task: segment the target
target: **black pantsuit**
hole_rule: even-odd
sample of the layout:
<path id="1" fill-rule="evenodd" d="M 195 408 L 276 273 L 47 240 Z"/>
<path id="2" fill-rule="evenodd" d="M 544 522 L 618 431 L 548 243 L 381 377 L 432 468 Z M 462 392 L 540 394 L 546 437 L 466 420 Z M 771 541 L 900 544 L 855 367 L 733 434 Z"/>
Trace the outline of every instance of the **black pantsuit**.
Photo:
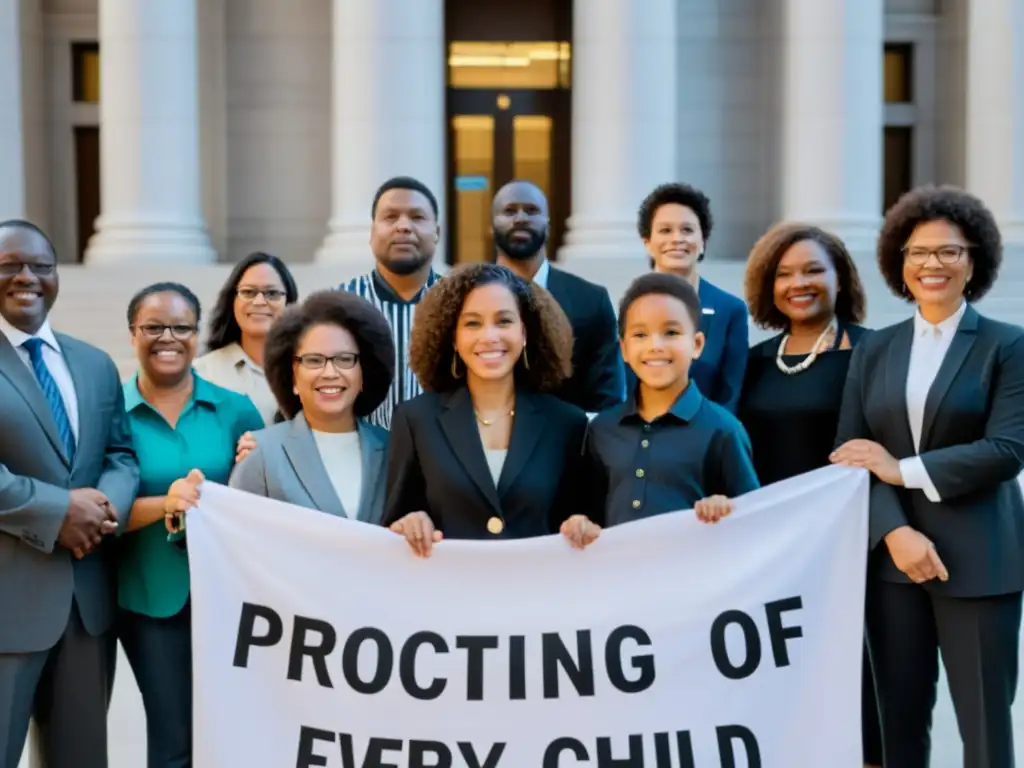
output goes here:
<path id="1" fill-rule="evenodd" d="M 388 494 L 381 523 L 390 525 L 410 512 L 425 511 L 447 539 L 494 539 L 527 538 L 557 532 L 563 520 L 580 511 L 584 484 L 582 451 L 588 423 L 585 412 L 551 395 L 517 391 L 514 420 L 507 454 L 497 484 L 489 472 L 469 391 L 464 386 L 447 393 L 427 393 L 397 406 L 392 420 L 387 479 Z"/>
<path id="2" fill-rule="evenodd" d="M 929 763 L 931 713 L 934 705 L 939 651 L 945 667 L 964 748 L 964 768 L 1012 768 L 1014 763 L 1011 709 L 1017 685 L 1021 598 L 1024 582 L 1024 501 L 1017 478 L 1024 466 L 1024 329 L 986 319 L 967 306 L 924 401 L 919 447 L 915 449 L 907 401 L 909 366 L 917 331 L 913 320 L 876 332 L 857 345 L 846 386 L 837 443 L 861 437 L 882 444 L 897 460 L 918 456 L 938 496 L 930 498 L 925 490 L 891 486 L 872 476 L 867 614 L 869 647 L 881 714 L 885 765 L 894 768 L 925 768 Z M 888 533 L 907 524 L 932 540 L 949 573 L 949 580 L 914 584 L 896 568 L 883 540 Z"/>

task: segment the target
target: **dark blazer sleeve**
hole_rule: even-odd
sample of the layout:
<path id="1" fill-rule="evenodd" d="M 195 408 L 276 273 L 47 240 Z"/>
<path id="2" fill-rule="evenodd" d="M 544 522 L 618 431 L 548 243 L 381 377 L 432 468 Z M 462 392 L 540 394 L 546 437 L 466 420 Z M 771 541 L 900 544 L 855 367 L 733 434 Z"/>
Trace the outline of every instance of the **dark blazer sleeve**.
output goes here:
<path id="1" fill-rule="evenodd" d="M 597 311 L 592 322 L 588 327 L 590 342 L 585 354 L 578 356 L 583 368 L 579 373 L 579 390 L 585 400 L 578 405 L 588 412 L 599 412 L 622 402 L 625 395 L 625 373 L 620 351 L 615 313 L 607 290 L 602 287 Z"/>
<path id="2" fill-rule="evenodd" d="M 134 448 L 130 423 L 125 407 L 123 389 L 116 366 L 110 358 L 104 354 L 106 366 L 107 387 L 115 399 L 115 403 L 108 430 L 103 469 L 96 486 L 109 500 L 119 518 L 118 535 L 125 531 L 128 518 L 139 489 L 139 470 L 136 452 Z"/>
<path id="3" fill-rule="evenodd" d="M 584 514 L 589 517 L 589 499 L 586 490 L 590 480 L 587 474 L 587 467 L 584 455 L 588 422 L 584 412 L 579 413 L 567 426 L 566 452 L 564 468 L 559 481 L 557 500 L 552 511 L 552 518 L 549 522 L 552 531 L 557 532 L 564 521 L 575 514 Z"/>
<path id="4" fill-rule="evenodd" d="M 853 439 L 873 439 L 864 411 L 863 400 L 863 381 L 870 345 L 862 342 L 854 348 L 845 382 L 835 448 Z M 869 549 L 873 549 L 892 531 L 909 523 L 896 489 L 871 475 L 869 499 Z"/>
<path id="5" fill-rule="evenodd" d="M 601 459 L 596 447 L 596 437 L 594 423 L 591 421 L 585 434 L 582 455 L 584 480 L 580 487 L 583 503 L 580 512 L 585 515 L 593 522 L 604 527 L 607 521 L 607 511 L 609 484 L 607 469 Z"/>
<path id="6" fill-rule="evenodd" d="M 381 524 L 386 527 L 412 512 L 423 511 L 430 515 L 436 527 L 438 523 L 428 508 L 426 496 L 426 486 L 418 456 L 407 409 L 399 405 L 393 413 L 391 424 L 386 482 L 387 494 L 382 515 Z"/>
<path id="7" fill-rule="evenodd" d="M 1007 481 L 1015 480 L 1024 468 L 1024 335 L 1018 335 L 1011 342 L 1000 345 L 994 378 L 992 399 L 983 438 L 973 442 L 927 451 L 919 456 L 940 497 L 944 500 L 986 489 Z"/>
<path id="8" fill-rule="evenodd" d="M 718 383 L 718 390 L 712 399 L 734 414 L 737 412 L 749 355 L 749 328 L 745 306 L 740 302 L 730 302 L 731 307 Z"/>

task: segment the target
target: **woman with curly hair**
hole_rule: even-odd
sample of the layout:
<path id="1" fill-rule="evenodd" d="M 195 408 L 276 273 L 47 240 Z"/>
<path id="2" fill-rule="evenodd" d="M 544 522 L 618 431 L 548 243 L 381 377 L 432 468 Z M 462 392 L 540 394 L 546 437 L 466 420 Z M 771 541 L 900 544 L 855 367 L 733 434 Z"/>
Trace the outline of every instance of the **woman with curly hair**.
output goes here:
<path id="1" fill-rule="evenodd" d="M 276 256 L 260 252 L 248 255 L 235 265 L 219 293 L 211 316 L 205 354 L 195 360 L 194 367 L 200 375 L 218 385 L 249 396 L 260 412 L 266 425 L 272 423 L 276 412 L 276 404 L 267 382 L 264 369 L 264 344 L 270 328 L 287 306 L 299 300 L 297 286 L 287 266 Z"/>
<path id="2" fill-rule="evenodd" d="M 750 349 L 738 414 L 751 440 L 755 470 L 764 486 L 826 466 L 835 443 L 844 386 L 853 349 L 868 331 L 859 325 L 865 317 L 866 297 L 855 263 L 840 238 L 815 226 L 794 222 L 782 222 L 769 229 L 752 248 L 746 267 L 745 290 L 749 312 L 758 327 L 779 331 L 776 335 Z M 869 766 L 881 765 L 881 742 L 875 693 L 865 650 L 862 704 L 862 724 L 864 763 Z"/>
<path id="3" fill-rule="evenodd" d="M 585 412 L 550 395 L 571 375 L 572 327 L 554 299 L 543 289 L 525 281 L 506 268 L 491 264 L 474 264 L 456 268 L 427 292 L 418 307 L 410 343 L 410 364 L 426 393 L 397 406 L 392 423 L 384 524 L 407 539 L 416 555 L 429 556 L 433 543 L 442 539 L 498 539 L 523 538 L 554 533 L 574 511 L 576 495 L 586 482 L 582 475 L 582 449 L 588 421 Z"/>
<path id="4" fill-rule="evenodd" d="M 351 292 L 323 291 L 309 295 L 302 303 L 286 310 L 268 334 L 265 352 L 266 375 L 285 421 L 253 433 L 255 447 L 235 465 L 228 484 L 233 488 L 345 518 L 379 524 L 385 495 L 384 479 L 388 433 L 365 419 L 385 399 L 394 375 L 394 348 L 389 326 L 383 315 L 368 301 Z M 196 476 L 196 500 L 202 478 Z"/>
<path id="5" fill-rule="evenodd" d="M 702 309 L 700 329 L 706 340 L 701 356 L 693 361 L 690 375 L 704 396 L 735 414 L 743 381 L 749 345 L 749 332 L 746 308 L 741 300 L 700 277 L 699 266 L 704 259 L 713 224 L 709 198 L 702 191 L 687 184 L 673 183 L 658 186 L 642 202 L 638 213 L 637 228 L 655 272 L 673 274 L 686 280 L 697 290 Z M 636 375 L 626 366 L 627 393 L 633 393 L 637 384 Z"/>
<path id="6" fill-rule="evenodd" d="M 868 639 L 881 716 L 885 766 L 915 768 L 927 766 L 940 651 L 964 746 L 964 768 L 1011 768 L 1014 764 L 1012 706 L 1017 685 L 1024 564 L 1024 504 L 1018 479 L 1024 465 L 1024 329 L 988 319 L 971 306 L 992 288 L 1002 259 L 1002 240 L 993 216 L 980 199 L 953 187 L 923 187 L 907 193 L 887 212 L 878 245 L 879 267 L 892 292 L 917 306 L 914 318 L 871 334 L 856 347 L 847 380 L 833 462 L 868 469 L 872 475 L 869 530 L 871 552 L 866 600 Z"/>

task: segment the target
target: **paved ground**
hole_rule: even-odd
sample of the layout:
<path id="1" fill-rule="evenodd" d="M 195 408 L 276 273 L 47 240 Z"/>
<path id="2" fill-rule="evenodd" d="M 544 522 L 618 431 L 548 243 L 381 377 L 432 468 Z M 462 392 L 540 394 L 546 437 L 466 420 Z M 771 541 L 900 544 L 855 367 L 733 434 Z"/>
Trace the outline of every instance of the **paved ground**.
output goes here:
<path id="1" fill-rule="evenodd" d="M 145 724 L 141 701 L 126 659 L 122 654 L 118 662 L 118 681 L 110 715 L 111 753 L 110 768 L 142 768 L 146 765 L 145 752 Z M 931 768 L 961 768 L 960 741 L 944 681 L 935 718 L 933 759 Z M 1024 705 L 1018 701 L 1015 720 L 1018 754 L 1024 754 Z M 29 768 L 29 760 L 26 755 L 19 768 Z M 1022 649 L 1022 665 L 1024 665 L 1024 649 Z"/>

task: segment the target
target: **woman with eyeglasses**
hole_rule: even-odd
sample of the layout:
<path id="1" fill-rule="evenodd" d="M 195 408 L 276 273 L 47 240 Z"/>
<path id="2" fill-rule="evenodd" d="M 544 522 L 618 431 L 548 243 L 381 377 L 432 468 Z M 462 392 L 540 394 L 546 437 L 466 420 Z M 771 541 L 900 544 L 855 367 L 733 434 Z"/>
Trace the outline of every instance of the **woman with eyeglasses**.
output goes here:
<path id="1" fill-rule="evenodd" d="M 286 265 L 276 256 L 258 252 L 249 255 L 236 264 L 218 295 L 211 317 L 205 354 L 194 362 L 195 370 L 207 380 L 231 390 L 247 395 L 257 407 L 267 425 L 272 424 L 278 407 L 264 374 L 264 346 L 269 329 L 287 306 L 298 300 L 298 289 Z"/>
<path id="2" fill-rule="evenodd" d="M 196 350 L 200 311 L 199 299 L 185 286 L 174 283 L 157 283 L 141 290 L 129 303 L 127 319 L 139 367 L 136 375 L 124 384 L 124 398 L 140 470 L 140 486 L 118 552 L 118 633 L 138 683 L 147 717 L 148 768 L 167 768 L 191 765 L 191 653 L 188 562 L 185 549 L 169 543 L 164 521 L 188 504 L 190 486 L 183 479 L 195 468 L 215 482 L 227 483 L 234 462 L 236 442 L 244 432 L 262 427 L 262 418 L 248 397 L 217 386 L 193 372 L 192 363 Z"/>
<path id="3" fill-rule="evenodd" d="M 962 741 L 964 768 L 1011 768 L 1014 764 L 1013 705 L 1019 672 L 1019 642 L 1024 582 L 1024 501 L 1018 479 L 1024 465 L 1024 329 L 987 318 L 972 306 L 994 285 L 1002 257 L 1001 235 L 991 211 L 977 198 L 954 187 L 923 187 L 907 193 L 887 212 L 878 243 L 878 263 L 891 291 L 916 306 L 914 317 L 864 337 L 854 350 L 844 391 L 834 462 L 867 469 L 871 474 L 869 531 L 871 548 L 866 595 L 867 636 L 880 710 L 884 766 L 923 768 L 929 763 L 930 732 L 941 652 Z"/>

